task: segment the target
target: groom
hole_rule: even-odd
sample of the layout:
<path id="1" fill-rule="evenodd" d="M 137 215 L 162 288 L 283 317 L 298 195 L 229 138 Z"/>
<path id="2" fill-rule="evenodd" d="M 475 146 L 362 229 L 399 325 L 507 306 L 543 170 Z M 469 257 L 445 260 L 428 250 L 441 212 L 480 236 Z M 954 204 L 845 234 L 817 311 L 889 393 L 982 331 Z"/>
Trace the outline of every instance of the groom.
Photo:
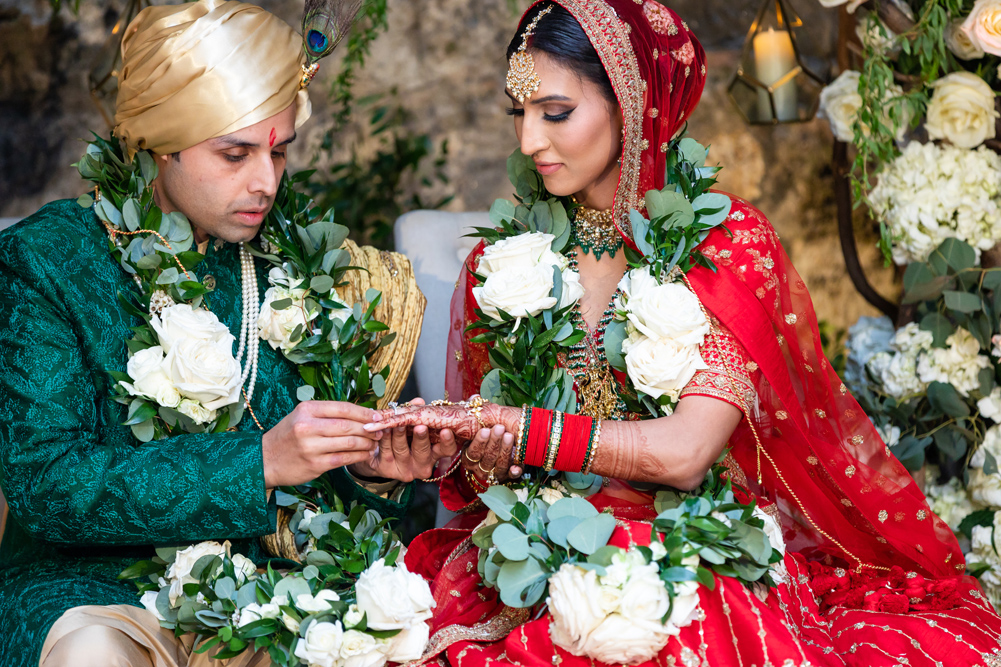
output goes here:
<path id="1" fill-rule="evenodd" d="M 69 200 L 53 202 L 0 235 L 0 321 L 9 322 L 0 329 L 0 486 L 11 510 L 0 540 L 0 665 L 163 665 L 204 660 L 141 608 L 133 585 L 115 578 L 129 563 L 153 556 L 153 546 L 226 539 L 256 562 L 263 558 L 256 538 L 276 531 L 275 487 L 305 483 L 331 470 L 333 484 L 344 502 L 361 501 L 386 516 L 401 516 L 411 499 L 413 479 L 427 477 L 450 442 L 432 448 L 425 429 L 417 431 L 411 444 L 402 432 L 372 434 L 361 428 L 375 412 L 355 405 L 318 401 L 295 404 L 295 389 L 301 383 L 293 366 L 267 344 L 260 346 L 255 393 L 240 425 L 226 433 L 182 435 L 142 444 L 126 425 L 126 408 L 113 401 L 115 372 L 124 372 L 129 356 L 126 342 L 139 321 L 121 308 L 119 296 L 136 292 L 134 283 L 110 253 L 107 232 L 92 211 Z M 194 277 L 208 286 L 211 309 L 234 335 L 241 328 L 241 268 L 236 243 L 253 239 L 273 203 L 295 132 L 310 115 L 300 37 L 285 22 L 253 5 L 217 0 L 147 8 L 126 29 L 114 134 L 130 153 L 148 150 L 158 166 L 154 201 L 164 212 L 181 211 L 191 222 L 202 259 Z M 266 286 L 264 265 L 257 263 L 259 284 Z"/>

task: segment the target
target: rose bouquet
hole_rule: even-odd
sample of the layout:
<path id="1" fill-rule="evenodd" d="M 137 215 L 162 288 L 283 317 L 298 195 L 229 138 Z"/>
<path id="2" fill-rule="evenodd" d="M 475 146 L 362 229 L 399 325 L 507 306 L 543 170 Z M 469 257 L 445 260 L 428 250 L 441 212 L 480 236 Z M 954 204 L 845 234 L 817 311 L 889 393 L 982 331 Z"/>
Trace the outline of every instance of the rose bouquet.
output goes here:
<path id="1" fill-rule="evenodd" d="M 698 491 L 688 494 L 663 491 L 657 494 L 656 507 L 660 513 L 650 528 L 650 544 L 610 545 L 618 525 L 612 515 L 600 512 L 583 497 L 561 485 L 537 484 L 515 490 L 495 485 L 479 496 L 491 512 L 473 534 L 473 543 L 480 548 L 479 571 L 486 586 L 497 589 L 502 602 L 508 606 L 526 608 L 545 604 L 550 614 L 553 643 L 574 654 L 612 663 L 633 664 L 651 659 L 679 629 L 691 623 L 698 610 L 698 586 L 715 587 L 714 572 L 750 583 L 772 584 L 785 576 L 781 562 L 784 547 L 777 523 L 753 504 L 739 503 L 721 465 L 715 465 Z"/>
<path id="2" fill-rule="evenodd" d="M 483 237 L 487 244 L 473 274 L 479 284 L 472 289 L 477 302 L 477 320 L 467 328 L 477 333 L 472 342 L 489 344 L 492 369 L 483 379 L 480 394 L 487 400 L 510 406 L 530 405 L 573 412 L 577 406 L 572 377 L 557 361 L 558 356 L 583 338 L 584 333 L 574 327 L 570 311 L 583 294 L 578 273 L 570 268 L 570 261 L 564 253 L 569 250 L 571 227 L 564 205 L 546 192 L 530 158 L 516 150 L 508 159 L 508 170 L 517 191 L 518 205 L 503 199 L 496 200 L 490 211 L 491 222 L 498 228 L 477 228 L 474 236 Z"/>
<path id="3" fill-rule="evenodd" d="M 647 192 L 644 198 L 649 219 L 634 209 L 630 215 L 637 250 L 626 249 L 631 268 L 620 283 L 615 319 L 606 330 L 604 341 L 606 355 L 611 366 L 627 374 L 633 394 L 626 399 L 638 411 L 643 410 L 654 416 L 671 414 L 683 388 L 700 369 L 707 368 L 699 349 L 710 330 L 708 319 L 698 299 L 684 282 L 683 274 L 698 264 L 713 267 L 711 262 L 696 249 L 712 229 L 722 224 L 729 214 L 732 201 L 725 195 L 710 191 L 719 168 L 705 166 L 708 150 L 690 138 L 676 139 L 668 152 L 665 188 Z"/>
<path id="4" fill-rule="evenodd" d="M 216 649 L 213 659 L 231 658 L 247 650 L 266 650 L 275 666 L 318 665 L 333 667 L 362 664 L 377 667 L 389 661 L 404 662 L 420 658 L 429 638 L 429 621 L 434 602 L 426 582 L 397 562 L 402 547 L 377 513 L 356 505 L 349 513 L 331 512 L 311 517 L 307 526 L 313 542 L 303 565 L 287 572 L 275 571 L 270 563 L 263 571 L 243 555 L 231 553 L 229 543 L 203 542 L 181 549 L 158 549 L 156 559 L 135 564 L 119 576 L 136 580 L 144 606 L 175 634 L 198 633 L 196 652 L 201 653 Z"/>

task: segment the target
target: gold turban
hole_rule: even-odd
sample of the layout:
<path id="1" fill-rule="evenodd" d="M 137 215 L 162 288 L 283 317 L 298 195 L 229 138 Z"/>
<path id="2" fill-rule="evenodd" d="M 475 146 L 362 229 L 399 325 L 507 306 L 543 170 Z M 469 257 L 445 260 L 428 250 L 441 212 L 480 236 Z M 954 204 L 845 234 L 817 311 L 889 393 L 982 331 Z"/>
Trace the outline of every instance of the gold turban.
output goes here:
<path id="1" fill-rule="evenodd" d="M 140 12 L 127 28 L 122 44 L 122 63 L 116 107 L 115 135 L 125 142 L 130 155 L 143 148 L 163 155 L 181 151 L 208 139 L 222 136 L 258 123 L 296 103 L 296 129 L 309 118 L 311 109 L 306 89 L 300 86 L 304 59 L 301 36 L 282 20 L 257 6 L 229 0 L 201 0 L 197 3 L 149 7 Z"/>

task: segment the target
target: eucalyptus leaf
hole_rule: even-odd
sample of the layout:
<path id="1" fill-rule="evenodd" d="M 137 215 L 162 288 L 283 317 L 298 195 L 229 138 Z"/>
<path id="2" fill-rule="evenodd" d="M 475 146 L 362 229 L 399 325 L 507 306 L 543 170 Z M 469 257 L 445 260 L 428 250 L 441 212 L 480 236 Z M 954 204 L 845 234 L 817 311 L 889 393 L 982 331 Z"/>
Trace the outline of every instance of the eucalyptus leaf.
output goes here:
<path id="1" fill-rule="evenodd" d="M 548 512 L 548 517 L 551 522 L 563 517 L 574 517 L 581 520 L 591 518 L 598 515 L 598 510 L 589 502 L 585 499 L 580 497 L 568 497 L 558 500 L 549 507 Z"/>
<path id="2" fill-rule="evenodd" d="M 533 606 L 541 597 L 544 590 L 547 573 L 541 564 L 535 559 L 530 558 L 522 561 L 508 561 L 502 565 L 497 576 L 497 586 L 500 592 L 501 601 L 507 606 L 515 608 L 527 608 Z M 543 590 L 537 590 L 541 584 Z"/>
<path id="3" fill-rule="evenodd" d="M 499 485 L 489 486 L 486 492 L 478 495 L 487 508 L 494 511 L 497 516 L 503 521 L 509 521 L 512 517 L 511 510 L 518 501 L 516 494 L 510 489 L 504 486 Z"/>
<path id="4" fill-rule="evenodd" d="M 502 523 L 497 527 L 492 536 L 494 545 L 507 560 L 514 561 L 520 561 L 528 558 L 529 550 L 529 539 L 527 535 L 512 524 L 506 523 Z"/>
<path id="5" fill-rule="evenodd" d="M 315 393 L 315 388 L 309 385 L 304 385 L 297 388 L 296 394 L 297 398 L 300 402 L 304 402 L 313 400 Z"/>
<path id="6" fill-rule="evenodd" d="M 328 275 L 319 275 L 313 277 L 310 281 L 310 289 L 319 294 L 327 294 L 332 290 L 335 284 L 333 279 Z"/>
<path id="7" fill-rule="evenodd" d="M 495 368 L 485 375 L 481 383 L 479 391 L 481 397 L 490 402 L 499 403 L 502 399 L 502 385 L 501 378 L 502 372 L 499 368 Z"/>
<path id="8" fill-rule="evenodd" d="M 154 438 L 155 432 L 154 422 L 151 418 L 138 424 L 135 424 L 130 427 L 134 436 L 141 442 L 145 443 L 150 441 Z"/>
<path id="9" fill-rule="evenodd" d="M 274 596 L 287 595 L 289 600 L 293 601 L 300 595 L 310 595 L 312 594 L 308 583 L 303 578 L 292 576 L 286 576 L 279 581 L 275 586 L 274 591 Z"/>
<path id="10" fill-rule="evenodd" d="M 567 541 L 570 546 L 584 554 L 591 554 L 607 544 L 616 526 L 615 518 L 609 514 L 602 513 L 583 520 L 567 535 Z"/>

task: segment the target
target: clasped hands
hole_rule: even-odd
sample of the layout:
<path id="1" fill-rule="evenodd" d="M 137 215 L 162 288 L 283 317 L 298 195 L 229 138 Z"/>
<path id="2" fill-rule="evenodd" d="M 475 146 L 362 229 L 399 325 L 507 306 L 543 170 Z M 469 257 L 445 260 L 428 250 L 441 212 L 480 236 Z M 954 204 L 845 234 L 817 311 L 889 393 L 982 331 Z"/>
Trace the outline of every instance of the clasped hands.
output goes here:
<path id="1" fill-rule="evenodd" d="M 463 406 L 428 406 L 418 398 L 407 405 L 379 411 L 347 403 L 328 401 L 309 401 L 301 403 L 277 425 L 263 435 L 263 455 L 265 486 L 269 489 L 308 482 L 335 468 L 346 466 L 353 474 L 366 478 L 386 478 L 407 482 L 431 477 L 439 461 L 449 470 L 460 448 L 465 448 L 462 464 L 483 480 L 491 470 L 498 481 L 521 474 L 519 469 L 508 470 L 520 411 L 487 403 L 480 413 L 480 421 Z"/>

